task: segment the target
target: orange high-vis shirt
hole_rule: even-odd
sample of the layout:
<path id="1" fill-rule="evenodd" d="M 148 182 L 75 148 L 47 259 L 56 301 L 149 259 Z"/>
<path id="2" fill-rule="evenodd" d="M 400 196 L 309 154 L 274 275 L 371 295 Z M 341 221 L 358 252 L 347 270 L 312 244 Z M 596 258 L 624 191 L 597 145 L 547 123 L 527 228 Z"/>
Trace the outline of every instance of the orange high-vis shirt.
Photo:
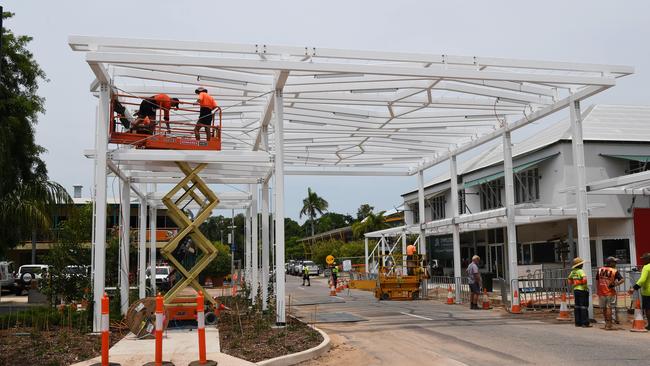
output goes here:
<path id="1" fill-rule="evenodd" d="M 171 106 L 171 98 L 166 94 L 157 94 L 153 98 L 159 107 L 163 110 L 164 114 L 164 119 L 165 121 L 169 121 L 170 117 L 170 113 L 169 113 Z"/>
<path id="2" fill-rule="evenodd" d="M 198 98 L 198 102 L 201 107 L 203 107 L 211 109 L 215 109 L 217 106 L 217 104 L 213 97 L 211 96 L 206 92 L 203 92 L 199 94 Z"/>
<path id="3" fill-rule="evenodd" d="M 416 251 L 416 247 L 415 246 L 411 244 L 412 245 L 408 245 L 406 251 L 407 249 L 407 255 L 412 256 L 410 255 L 414 255 Z"/>

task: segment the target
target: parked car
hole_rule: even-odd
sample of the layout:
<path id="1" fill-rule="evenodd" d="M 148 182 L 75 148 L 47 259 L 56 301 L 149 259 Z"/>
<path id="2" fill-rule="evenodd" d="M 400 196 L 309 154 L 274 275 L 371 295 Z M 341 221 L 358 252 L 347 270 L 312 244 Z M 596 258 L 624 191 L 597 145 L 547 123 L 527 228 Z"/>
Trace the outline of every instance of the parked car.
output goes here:
<path id="1" fill-rule="evenodd" d="M 285 265 L 286 270 L 286 274 L 293 274 L 293 267 L 296 261 L 294 260 L 289 260 Z"/>
<path id="2" fill-rule="evenodd" d="M 174 276 L 172 272 L 173 270 L 171 266 L 156 266 L 155 280 L 157 289 L 168 290 L 174 285 Z M 149 283 L 151 276 L 151 268 L 147 266 L 146 273 L 146 278 Z"/>
<path id="3" fill-rule="evenodd" d="M 291 269 L 291 274 L 295 276 L 297 276 L 301 274 L 302 266 L 302 261 L 295 261 Z"/>
<path id="4" fill-rule="evenodd" d="M 15 284 L 14 291 L 16 295 L 22 295 L 25 291 L 29 289 L 33 280 L 42 280 L 47 274 L 49 266 L 41 264 L 32 264 L 20 266 L 18 271 L 15 276 Z"/>
<path id="5" fill-rule="evenodd" d="M 9 290 L 13 291 L 14 289 L 15 278 L 14 275 L 15 270 L 13 262 L 7 261 L 0 261 L 0 288 L 5 290 Z"/>

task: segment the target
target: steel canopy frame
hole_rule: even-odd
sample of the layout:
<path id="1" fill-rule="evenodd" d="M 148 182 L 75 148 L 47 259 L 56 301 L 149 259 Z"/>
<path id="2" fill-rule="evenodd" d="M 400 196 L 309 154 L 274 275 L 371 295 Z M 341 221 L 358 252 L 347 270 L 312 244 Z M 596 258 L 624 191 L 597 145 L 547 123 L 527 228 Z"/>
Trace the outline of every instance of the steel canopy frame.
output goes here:
<path id="1" fill-rule="evenodd" d="M 85 52 L 87 61 L 96 78 L 91 84 L 91 92 L 100 92 L 100 113 L 106 113 L 110 90 L 140 97 L 163 91 L 186 100 L 194 100 L 193 90 L 197 85 L 206 86 L 223 109 L 223 151 L 213 154 L 184 153 L 168 151 L 106 150 L 106 131 L 97 132 L 96 182 L 97 202 L 105 199 L 107 159 L 119 169 L 119 176 L 137 183 L 169 183 L 178 177 L 170 165 L 177 159 L 195 163 L 208 162 L 206 182 L 250 184 L 268 183 L 274 175 L 276 260 L 278 323 L 284 323 L 284 231 L 284 175 L 382 176 L 417 175 L 421 192 L 423 171 L 483 144 L 570 106 L 573 126 L 580 130 L 579 101 L 614 86 L 617 78 L 632 74 L 635 70 L 628 66 L 409 53 L 328 49 L 269 45 L 71 36 L 68 43 L 73 51 Z M 96 241 L 97 271 L 103 272 L 104 237 L 98 234 Z M 584 232 L 586 207 L 579 207 L 577 214 Z M 99 130 L 107 125 L 106 116 L 101 115 L 98 122 Z M 106 206 L 97 204 L 98 219 Z M 421 214 L 423 219 L 424 196 L 420 193 Z M 577 172 L 584 169 L 578 156 Z M 586 194 L 584 187 L 578 187 L 579 195 Z M 424 222 L 417 228 L 424 235 Z M 578 232 L 584 242 L 586 233 Z M 103 290 L 103 282 L 95 282 Z M 517 220 L 510 213 L 509 221 Z"/>

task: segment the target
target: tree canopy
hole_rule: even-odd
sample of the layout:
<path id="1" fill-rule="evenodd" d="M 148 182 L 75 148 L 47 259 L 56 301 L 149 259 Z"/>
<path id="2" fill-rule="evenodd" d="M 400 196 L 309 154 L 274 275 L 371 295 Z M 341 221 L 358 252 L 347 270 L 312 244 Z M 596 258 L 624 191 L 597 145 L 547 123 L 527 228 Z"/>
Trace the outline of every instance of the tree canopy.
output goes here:
<path id="1" fill-rule="evenodd" d="M 0 248 L 0 253 L 16 245 L 26 234 L 31 232 L 35 227 L 50 228 L 51 211 L 57 204 L 70 201 L 70 197 L 62 186 L 57 183 L 49 181 L 45 163 L 40 156 L 46 149 L 35 143 L 35 129 L 38 114 L 44 112 L 44 99 L 37 94 L 39 80 L 46 81 L 46 76 L 27 47 L 32 38 L 24 35 L 15 35 L 9 30 L 3 27 L 2 38 L 0 85 L 0 172 Z M 14 15 L 5 11 L 2 15 L 3 19 L 9 19 Z"/>
<path id="2" fill-rule="evenodd" d="M 311 222 L 311 235 L 313 236 L 315 233 L 315 220 L 317 215 L 322 215 L 324 210 L 325 212 L 328 208 L 328 202 L 324 199 L 316 194 L 316 192 L 312 191 L 311 188 L 308 188 L 308 193 L 307 197 L 303 201 L 303 206 L 300 212 L 300 217 L 307 216 Z"/>
<path id="3" fill-rule="evenodd" d="M 366 218 L 369 214 L 373 212 L 374 208 L 375 207 L 368 205 L 370 204 L 363 204 L 358 208 L 357 213 L 357 220 L 361 221 L 362 220 Z"/>

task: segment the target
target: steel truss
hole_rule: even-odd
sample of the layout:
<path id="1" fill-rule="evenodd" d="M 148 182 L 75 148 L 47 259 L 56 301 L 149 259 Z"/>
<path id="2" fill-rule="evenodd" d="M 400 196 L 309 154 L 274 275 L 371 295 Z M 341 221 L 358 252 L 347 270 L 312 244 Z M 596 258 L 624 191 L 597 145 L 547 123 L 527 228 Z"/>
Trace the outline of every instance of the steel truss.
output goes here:
<path id="1" fill-rule="evenodd" d="M 452 182 L 457 179 L 455 164 L 457 156 L 496 138 L 509 145 L 511 132 L 566 108 L 570 108 L 579 197 L 577 211 L 580 255 L 589 259 L 587 213 L 579 102 L 616 84 L 616 79 L 633 73 L 633 68 L 626 66 L 446 55 L 329 49 L 310 46 L 298 47 L 270 45 L 71 36 L 68 42 L 73 51 L 83 52 L 95 78 L 89 88 L 100 97 L 95 151 L 90 154 L 96 159 L 95 186 L 94 300 L 97 305 L 103 293 L 105 265 L 106 173 L 109 166 L 120 179 L 140 184 L 175 183 L 181 180 L 174 162 L 205 163 L 201 178 L 208 184 L 249 184 L 256 190 L 260 183 L 267 189 L 272 181 L 274 196 L 277 324 L 285 323 L 284 276 L 284 175 L 386 176 L 417 175 L 420 207 L 420 237 L 425 237 L 423 171 L 450 160 Z M 122 148 L 109 152 L 107 142 L 109 101 L 114 93 L 144 96 L 162 92 L 184 99 L 192 99 L 196 84 L 207 87 L 223 109 L 223 151 L 216 153 L 141 151 Z M 516 242 L 511 195 L 506 196 L 509 246 Z M 453 223 L 455 275 L 460 277 L 459 238 L 460 224 Z M 131 183 L 131 189 L 144 201 L 146 190 Z M 511 156 L 505 156 L 505 176 L 512 175 Z M 96 308 L 94 327 L 99 328 L 99 312 Z M 452 194 L 453 207 L 458 207 L 457 196 Z M 510 264 L 510 273 L 516 270 L 516 261 Z M 420 254 L 425 254 L 425 246 L 419 245 Z M 250 200 L 244 208 L 254 207 Z M 256 268 L 260 263 L 246 263 Z"/>

